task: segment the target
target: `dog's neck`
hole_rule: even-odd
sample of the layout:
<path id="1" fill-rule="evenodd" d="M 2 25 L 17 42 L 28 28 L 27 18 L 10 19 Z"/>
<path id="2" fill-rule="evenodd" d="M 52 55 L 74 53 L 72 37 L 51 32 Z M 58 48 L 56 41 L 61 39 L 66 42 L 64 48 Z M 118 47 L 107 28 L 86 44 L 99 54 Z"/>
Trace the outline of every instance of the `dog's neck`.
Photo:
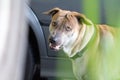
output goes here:
<path id="1" fill-rule="evenodd" d="M 69 57 L 73 57 L 74 56 L 79 52 L 82 52 L 85 47 L 86 49 L 86 47 L 91 40 L 92 37 L 95 31 L 94 25 L 82 25 L 84 26 L 80 29 L 78 37 L 72 44 L 72 45 L 69 46 L 64 48 L 64 50 L 67 54 Z M 81 54 L 83 53 L 79 53 Z"/>

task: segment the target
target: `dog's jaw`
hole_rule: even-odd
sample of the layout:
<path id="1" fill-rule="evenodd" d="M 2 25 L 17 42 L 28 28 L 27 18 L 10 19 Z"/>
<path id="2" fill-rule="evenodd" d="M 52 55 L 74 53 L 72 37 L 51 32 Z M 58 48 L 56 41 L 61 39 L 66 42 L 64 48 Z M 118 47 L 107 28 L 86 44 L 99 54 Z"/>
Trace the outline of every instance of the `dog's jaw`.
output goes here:
<path id="1" fill-rule="evenodd" d="M 70 57 L 72 56 L 70 56 L 71 54 L 71 48 L 67 47 L 63 47 L 63 51 Z"/>
<path id="2" fill-rule="evenodd" d="M 51 43 L 49 43 L 49 45 L 50 49 L 51 49 L 55 51 L 60 51 L 58 50 L 62 49 L 63 46 L 61 45 L 55 45 Z"/>
<path id="3" fill-rule="evenodd" d="M 84 25 L 84 28 L 82 30 L 83 35 L 82 35 L 81 39 L 82 38 L 79 42 L 78 40 L 78 44 L 76 40 L 71 41 L 68 45 L 63 47 L 64 52 L 70 57 L 72 57 L 78 53 L 79 52 L 81 52 L 85 47 L 86 49 L 87 44 L 88 44 L 92 37 L 92 36 L 95 37 L 93 36 L 94 32 L 94 27 L 92 24 L 91 26 L 87 26 L 86 29 Z M 90 31 L 91 31 L 91 32 L 90 33 Z M 81 33 L 80 32 L 80 34 L 81 34 Z M 74 37 L 74 39 L 75 39 L 75 38 Z M 76 43 L 76 44 L 75 45 L 75 43 Z"/>

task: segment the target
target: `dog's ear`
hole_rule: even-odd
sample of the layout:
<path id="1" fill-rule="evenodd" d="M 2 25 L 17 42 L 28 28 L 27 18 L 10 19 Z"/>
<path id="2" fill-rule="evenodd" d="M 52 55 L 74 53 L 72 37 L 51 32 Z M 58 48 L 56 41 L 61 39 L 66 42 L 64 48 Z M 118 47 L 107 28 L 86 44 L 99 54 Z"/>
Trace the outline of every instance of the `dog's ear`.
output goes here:
<path id="1" fill-rule="evenodd" d="M 54 8 L 46 12 L 43 12 L 43 14 L 47 14 L 48 15 L 53 16 L 60 11 L 62 10 L 59 8 Z"/>
<path id="2" fill-rule="evenodd" d="M 92 23 L 93 22 L 88 19 L 82 14 L 77 12 L 73 12 L 72 14 L 76 17 L 79 23 L 84 23 L 88 25 L 91 25 Z"/>

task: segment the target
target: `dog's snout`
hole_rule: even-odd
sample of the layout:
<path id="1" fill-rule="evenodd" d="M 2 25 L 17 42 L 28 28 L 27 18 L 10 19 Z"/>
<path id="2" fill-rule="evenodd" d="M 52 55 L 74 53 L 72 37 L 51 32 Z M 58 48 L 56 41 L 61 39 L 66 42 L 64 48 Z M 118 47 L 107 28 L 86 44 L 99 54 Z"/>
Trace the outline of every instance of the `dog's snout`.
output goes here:
<path id="1" fill-rule="evenodd" d="M 50 43 L 55 44 L 56 44 L 56 39 L 54 37 L 50 37 L 49 40 Z"/>

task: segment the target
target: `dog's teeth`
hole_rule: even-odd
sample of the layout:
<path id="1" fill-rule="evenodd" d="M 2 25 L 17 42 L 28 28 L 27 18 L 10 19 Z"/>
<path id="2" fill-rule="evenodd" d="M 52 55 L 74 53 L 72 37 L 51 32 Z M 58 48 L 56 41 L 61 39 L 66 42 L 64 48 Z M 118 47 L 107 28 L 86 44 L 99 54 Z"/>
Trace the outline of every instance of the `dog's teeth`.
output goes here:
<path id="1" fill-rule="evenodd" d="M 49 46 L 51 49 L 58 50 L 60 49 L 60 45 L 55 45 L 50 43 Z"/>
<path id="2" fill-rule="evenodd" d="M 59 50 L 60 46 L 56 46 L 56 49 Z"/>

